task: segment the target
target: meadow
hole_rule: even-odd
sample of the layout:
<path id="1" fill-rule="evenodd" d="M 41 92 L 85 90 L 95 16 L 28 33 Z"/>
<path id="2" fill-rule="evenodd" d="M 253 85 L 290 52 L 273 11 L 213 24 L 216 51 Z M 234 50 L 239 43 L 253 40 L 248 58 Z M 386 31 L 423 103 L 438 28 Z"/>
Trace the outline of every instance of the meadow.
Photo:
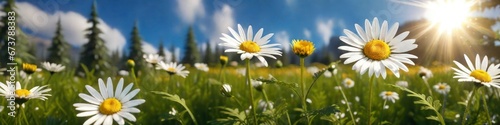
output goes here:
<path id="1" fill-rule="evenodd" d="M 141 112 L 133 115 L 137 118 L 136 122 L 126 121 L 126 124 L 141 124 L 145 125 L 160 124 L 251 124 L 252 120 L 249 114 L 249 98 L 248 87 L 245 83 L 244 67 L 238 66 L 227 66 L 221 73 L 221 66 L 211 67 L 207 73 L 188 65 L 189 75 L 185 78 L 178 76 L 171 76 L 166 71 L 155 70 L 137 75 L 135 80 L 132 73 L 112 77 L 115 86 L 119 79 L 123 77 L 125 85 L 132 83 L 134 89 L 140 89 L 140 91 L 134 98 L 147 100 L 142 105 L 136 106 Z M 366 110 L 368 105 L 368 89 L 369 79 L 368 75 L 360 75 L 351 69 L 350 65 L 338 65 L 334 68 L 336 73 L 330 76 L 321 75 L 314 78 L 312 73 L 305 73 L 305 83 L 309 87 L 313 81 L 317 80 L 307 97 L 307 106 L 310 111 L 306 113 L 302 112 L 298 83 L 300 74 L 300 67 L 293 65 L 280 68 L 252 66 L 251 75 L 252 79 L 268 80 L 253 94 L 257 105 L 258 122 L 264 124 L 306 124 L 304 114 L 310 115 L 312 119 L 312 124 L 350 124 L 354 121 L 358 124 L 367 124 Z M 402 73 L 400 78 L 390 75 L 385 79 L 378 78 L 374 79 L 372 111 L 375 124 L 440 124 L 439 120 L 430 120 L 425 117 L 436 116 L 436 112 L 421 104 L 414 103 L 414 101 L 422 101 L 419 98 L 408 96 L 409 92 L 395 86 L 397 81 L 407 81 L 409 90 L 424 95 L 433 106 L 439 113 L 447 124 L 460 124 L 467 98 L 474 85 L 466 83 L 459 83 L 453 76 L 453 72 L 448 65 L 429 67 L 434 75 L 428 79 L 428 86 L 432 87 L 440 82 L 446 83 L 452 88 L 447 95 L 440 94 L 433 89 L 429 90 L 423 78 L 419 74 L 419 66 L 409 66 L 410 71 Z M 15 123 L 28 124 L 56 124 L 70 125 L 83 123 L 89 118 L 75 117 L 79 112 L 75 110 L 74 103 L 85 102 L 77 94 L 82 93 L 88 93 L 84 86 L 89 85 L 97 89 L 98 78 L 88 75 L 88 77 L 78 77 L 73 69 L 67 69 L 62 72 L 52 74 L 45 71 L 38 72 L 24 77 L 19 76 L 22 84 L 28 88 L 35 86 L 48 85 L 50 89 L 48 100 L 28 100 L 22 110 L 17 109 L 20 116 L 15 118 L 8 116 L 6 106 L 0 113 L 0 124 L 11 124 Z M 495 104 L 500 103 L 498 90 L 481 87 L 472 101 L 471 111 L 467 117 L 467 124 L 487 124 L 488 114 L 493 124 L 497 124 L 500 110 Z M 383 91 L 392 91 L 399 94 L 399 99 L 394 102 L 383 100 L 379 94 Z M 221 81 L 230 85 L 232 89 L 228 96 L 222 92 Z M 354 81 L 352 88 L 346 87 L 342 83 L 347 77 Z M 316 67 L 320 69 L 327 69 L 328 65 L 313 63 L 307 67 Z M 485 113 L 481 97 L 486 97 L 489 114 Z M 186 107 L 190 110 L 194 118 L 192 118 L 183 105 L 177 102 L 184 102 Z M 5 106 L 8 102 L 3 98 L 0 103 Z M 346 95 L 347 103 L 343 98 L 341 91 Z M 352 112 L 348 112 L 347 104 L 351 106 Z M 5 81 L 7 77 L 1 77 L 0 81 Z M 266 100 L 270 102 L 269 105 L 265 105 Z M 353 113 L 354 120 L 350 118 Z"/>

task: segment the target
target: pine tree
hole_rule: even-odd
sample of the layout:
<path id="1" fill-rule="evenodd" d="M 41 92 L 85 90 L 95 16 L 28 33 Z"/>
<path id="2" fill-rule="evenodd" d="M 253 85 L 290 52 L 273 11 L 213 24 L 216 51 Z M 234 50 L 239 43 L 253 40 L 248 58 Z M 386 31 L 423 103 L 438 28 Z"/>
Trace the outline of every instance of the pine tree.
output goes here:
<path id="1" fill-rule="evenodd" d="M 106 48 L 104 40 L 98 36 L 103 32 L 96 26 L 100 23 L 98 19 L 98 15 L 96 9 L 96 3 L 94 2 L 92 6 L 91 17 L 87 22 L 91 23 L 93 25 L 89 28 L 85 30 L 89 32 L 90 33 L 86 34 L 86 38 L 90 41 L 83 46 L 83 51 L 81 52 L 80 61 L 79 59 L 81 65 L 85 65 L 88 69 L 89 71 L 94 70 L 95 70 L 94 75 L 100 76 L 104 76 L 106 73 L 107 69 L 110 65 L 108 59 L 109 61 L 108 49 Z M 79 65 L 78 72 L 83 72 L 83 67 Z"/>
<path id="2" fill-rule="evenodd" d="M 185 50 L 184 57 L 181 62 L 185 64 L 189 64 L 193 65 L 194 63 L 198 62 L 200 58 L 199 53 L 197 48 L 197 44 L 195 38 L 194 31 L 193 33 L 193 29 L 190 25 L 188 32 L 186 41 L 186 45 Z"/>
<path id="3" fill-rule="evenodd" d="M 210 66 L 214 66 L 215 62 L 214 64 L 214 59 L 217 57 L 214 57 L 212 52 L 211 47 L 210 41 L 207 41 L 207 45 L 205 50 L 204 61 L 206 63 Z"/>
<path id="4" fill-rule="evenodd" d="M 139 29 L 138 31 L 137 23 L 135 23 L 131 35 L 132 36 L 131 41 L 130 52 L 128 58 L 134 60 L 136 65 L 135 66 L 134 71 L 135 69 L 136 75 L 140 70 L 144 70 L 147 68 L 142 68 L 146 66 L 146 63 L 143 58 L 144 53 L 142 49 L 142 40 L 140 36 Z"/>
<path id="5" fill-rule="evenodd" d="M 171 51 L 171 62 L 177 62 L 177 58 L 175 52 L 175 46 L 173 45 L 172 44 L 170 49 Z"/>
<path id="6" fill-rule="evenodd" d="M 62 64 L 66 66 L 68 66 L 70 63 L 69 46 L 64 37 L 62 33 L 61 23 L 60 18 L 58 22 L 57 21 L 57 26 L 55 34 L 55 36 L 53 37 L 51 46 L 48 48 L 49 54 L 49 55 L 46 59 L 48 62 Z"/>
<path id="7" fill-rule="evenodd" d="M 163 41 L 162 39 L 159 43 L 158 51 L 157 54 L 162 57 L 164 57 L 165 60 L 167 58 L 165 53 Z"/>
<path id="8" fill-rule="evenodd" d="M 126 61 L 121 61 L 120 52 L 118 49 L 116 50 L 111 53 L 110 59 L 110 63 L 112 66 L 108 69 L 111 71 L 111 75 L 114 76 L 116 76 L 119 70 L 119 67 L 123 67 L 123 65 L 124 65 Z"/>
<path id="9" fill-rule="evenodd" d="M 19 15 L 20 14 L 15 12 L 14 8 L 16 8 L 14 0 L 7 0 L 3 7 L 3 11 L 6 15 L 1 18 L 1 22 L 4 24 L 0 29 L 0 67 L 6 67 L 6 63 L 13 62 L 14 58 L 9 58 L 14 56 L 9 55 L 9 45 L 8 46 L 9 41 L 11 42 L 15 42 L 15 46 L 10 45 L 10 47 L 14 47 L 16 53 L 15 57 L 20 58 L 22 62 L 35 63 L 36 59 L 33 55 L 28 52 L 30 48 L 33 44 L 27 40 L 27 36 L 21 30 L 18 25 L 9 25 L 10 24 L 15 23 L 17 24 L 17 22 L 13 22 L 18 20 Z M 12 30 L 12 26 L 15 30 L 15 32 L 11 32 Z M 9 30 L 9 26 L 11 27 L 11 30 Z"/>

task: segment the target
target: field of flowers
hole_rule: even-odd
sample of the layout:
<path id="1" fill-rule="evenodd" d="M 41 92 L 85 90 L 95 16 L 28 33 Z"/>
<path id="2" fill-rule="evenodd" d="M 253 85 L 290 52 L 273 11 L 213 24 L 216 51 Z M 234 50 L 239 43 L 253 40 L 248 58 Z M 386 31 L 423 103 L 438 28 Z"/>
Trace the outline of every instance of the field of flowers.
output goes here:
<path id="1" fill-rule="evenodd" d="M 268 40 L 273 34 L 264 35 L 262 29 L 257 32 L 254 37 L 251 25 L 245 31 L 239 24 L 237 32 L 229 27 L 231 34 L 223 34 L 221 45 L 227 47 L 226 52 L 235 52 L 242 55 L 237 59 L 229 59 L 225 56 L 220 57 L 220 66 L 208 67 L 202 63 L 187 65 L 172 62 L 166 63 L 157 55 L 144 55 L 144 59 L 150 63 L 150 72 L 136 72 L 132 70 L 135 65 L 134 59 L 125 62 L 131 70 L 121 71 L 120 75 L 99 78 L 92 75 L 93 70 L 86 70 L 84 77 L 80 77 L 73 69 L 50 63 L 19 65 L 19 82 L 13 90 L 7 84 L 10 77 L 1 77 L 0 96 L 15 97 L 16 108 L 11 109 L 9 100 L 4 99 L 0 100 L 2 107 L 0 111 L 0 124 L 63 124 L 67 125 L 82 124 L 142 124 L 146 125 L 169 124 L 498 124 L 500 96 L 498 89 L 500 80 L 500 64 L 490 64 L 487 57 L 466 55 L 464 60 L 458 60 L 453 64 L 430 67 L 415 66 L 411 60 L 418 57 L 405 53 L 416 48 L 415 40 L 405 40 L 408 32 L 396 34 L 398 25 L 388 25 L 385 20 L 381 25 L 376 18 L 372 21 L 366 20 L 364 29 L 356 24 L 357 34 L 348 30 L 343 32 L 347 35 L 339 38 L 348 45 L 338 48 L 349 52 L 339 56 L 346 60 L 327 64 L 312 63 L 306 65 L 303 59 L 314 53 L 315 48 L 311 41 L 303 40 L 295 40 L 291 43 L 293 51 L 300 59 L 300 64 L 284 66 L 280 65 L 269 66 L 266 60 L 272 59 L 281 54 L 278 44 L 268 44 Z M 243 60 L 243 65 L 228 65 L 228 61 Z M 250 62 L 253 57 L 262 65 L 260 66 Z M 14 117 L 10 117 L 11 112 L 15 112 Z"/>

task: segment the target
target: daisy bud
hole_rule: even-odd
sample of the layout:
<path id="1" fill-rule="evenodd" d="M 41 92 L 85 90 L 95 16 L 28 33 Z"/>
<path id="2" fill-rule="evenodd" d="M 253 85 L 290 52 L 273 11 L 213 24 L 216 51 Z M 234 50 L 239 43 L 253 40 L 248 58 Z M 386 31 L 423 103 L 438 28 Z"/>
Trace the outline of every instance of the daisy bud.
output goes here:
<path id="1" fill-rule="evenodd" d="M 134 60 L 130 59 L 128 60 L 127 61 L 127 66 L 131 67 L 135 67 L 135 63 Z"/>
<path id="2" fill-rule="evenodd" d="M 228 57 L 226 56 L 220 56 L 220 63 L 223 67 L 224 66 L 228 63 Z"/>
<path id="3" fill-rule="evenodd" d="M 228 84 L 223 84 L 220 91 L 222 95 L 228 97 L 232 97 L 231 90 L 231 86 Z"/>
<path id="4" fill-rule="evenodd" d="M 283 63 L 279 60 L 277 60 L 276 65 L 275 63 L 276 68 L 280 68 L 283 67 Z"/>
<path id="5" fill-rule="evenodd" d="M 328 69 L 327 67 L 328 71 L 332 72 L 336 69 L 336 65 L 333 63 L 331 63 L 329 67 L 328 65 Z"/>
<path id="6" fill-rule="evenodd" d="M 263 88 L 263 82 L 255 80 L 251 80 L 252 84 L 252 85 L 257 91 L 262 92 Z"/>
<path id="7" fill-rule="evenodd" d="M 25 63 L 22 64 L 23 71 L 27 73 L 28 74 L 32 74 L 37 71 L 37 65 L 33 64 Z"/>

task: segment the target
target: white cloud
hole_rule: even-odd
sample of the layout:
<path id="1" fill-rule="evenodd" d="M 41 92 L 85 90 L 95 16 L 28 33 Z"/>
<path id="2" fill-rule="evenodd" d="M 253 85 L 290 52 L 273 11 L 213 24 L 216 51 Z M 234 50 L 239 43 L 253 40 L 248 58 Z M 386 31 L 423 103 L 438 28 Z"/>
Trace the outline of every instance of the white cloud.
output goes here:
<path id="1" fill-rule="evenodd" d="M 229 5 L 223 4 L 220 10 L 216 10 L 213 15 L 212 19 L 213 23 L 213 31 L 211 31 L 207 34 L 209 34 L 210 42 L 211 42 L 215 43 L 211 45 L 217 45 L 221 40 L 218 38 L 222 36 L 221 33 L 227 33 L 230 31 L 226 28 L 233 26 L 235 26 L 235 20 L 233 14 L 233 10 Z M 211 46 L 214 47 L 216 46 Z"/>
<path id="2" fill-rule="evenodd" d="M 196 20 L 197 17 L 203 17 L 205 14 L 205 12 L 202 0 L 177 0 L 177 11 L 179 12 L 178 14 L 181 18 L 184 21 L 191 24 L 192 23 Z"/>
<path id="3" fill-rule="evenodd" d="M 56 26 L 56 23 L 60 17 L 62 28 L 63 34 L 68 43 L 74 46 L 81 46 L 89 41 L 85 37 L 86 31 L 84 30 L 91 26 L 91 24 L 87 23 L 87 19 L 85 17 L 78 13 L 71 11 L 66 12 L 58 11 L 52 14 L 49 14 L 30 4 L 26 2 L 16 2 L 17 8 L 23 8 L 21 9 L 17 9 L 17 13 L 22 16 L 19 21 L 21 26 L 29 29 L 38 35 L 41 35 L 45 37 L 52 38 L 54 34 Z M 106 22 L 99 18 L 100 24 L 97 26 L 104 32 L 100 36 L 105 42 L 105 44 L 111 52 L 117 50 L 121 51 L 125 45 L 126 39 L 118 29 L 109 26 Z"/>
<path id="4" fill-rule="evenodd" d="M 320 34 L 322 39 L 326 46 L 327 45 L 329 44 L 329 40 L 332 35 L 333 35 L 333 31 L 334 23 L 333 19 L 324 20 L 318 19 L 316 24 L 317 32 Z"/>
<path id="5" fill-rule="evenodd" d="M 295 0 L 285 0 L 285 1 L 288 6 L 292 6 L 295 2 Z"/>
<path id="6" fill-rule="evenodd" d="M 290 38 L 287 32 L 285 31 L 279 31 L 281 32 L 277 32 L 274 36 L 274 38 L 277 42 L 278 43 L 282 45 L 284 51 L 289 51 L 290 47 Z"/>
<path id="7" fill-rule="evenodd" d="M 311 33 L 309 29 L 305 28 L 303 32 L 305 37 L 307 38 L 305 39 L 310 39 L 311 37 Z"/>
<path id="8" fill-rule="evenodd" d="M 175 55 L 177 62 L 180 62 L 180 48 L 176 47 L 173 54 Z"/>

